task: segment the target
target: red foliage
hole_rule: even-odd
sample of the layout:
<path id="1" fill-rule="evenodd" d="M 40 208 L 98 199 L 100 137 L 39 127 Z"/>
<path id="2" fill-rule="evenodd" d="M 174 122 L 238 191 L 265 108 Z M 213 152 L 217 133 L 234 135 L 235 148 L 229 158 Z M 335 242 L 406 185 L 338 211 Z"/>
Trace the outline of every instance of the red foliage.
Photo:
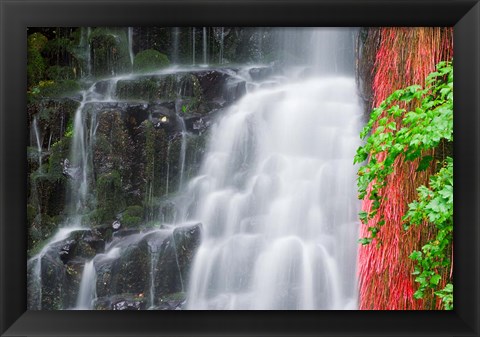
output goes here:
<path id="1" fill-rule="evenodd" d="M 435 168 L 420 173 L 416 172 L 417 163 L 406 163 L 400 158 L 394 163 L 395 169 L 382 192 L 383 199 L 378 213 L 383 214 L 385 223 L 378 235 L 379 241 L 375 240 L 370 244 L 359 248 L 358 262 L 359 268 L 360 310 L 387 310 L 440 309 L 440 301 L 431 294 L 427 295 L 424 300 L 417 300 L 412 296 L 417 287 L 413 277 L 414 263 L 408 257 L 413 250 L 419 250 L 433 235 L 431 226 L 427 224 L 418 227 L 412 226 L 407 232 L 402 227 L 402 217 L 406 211 L 409 203 L 417 197 L 416 187 L 428 183 L 428 177 Z M 415 28 L 391 27 L 381 29 L 380 44 L 376 54 L 372 83 L 373 99 L 373 106 L 377 106 L 393 92 L 398 89 L 414 84 L 424 85 L 425 77 L 434 70 L 437 63 L 443 60 L 450 60 L 453 56 L 453 28 Z M 368 227 L 379 221 L 377 216 L 361 228 L 361 237 L 369 237 Z M 368 194 L 362 203 L 362 210 L 369 211 L 372 205 Z"/>

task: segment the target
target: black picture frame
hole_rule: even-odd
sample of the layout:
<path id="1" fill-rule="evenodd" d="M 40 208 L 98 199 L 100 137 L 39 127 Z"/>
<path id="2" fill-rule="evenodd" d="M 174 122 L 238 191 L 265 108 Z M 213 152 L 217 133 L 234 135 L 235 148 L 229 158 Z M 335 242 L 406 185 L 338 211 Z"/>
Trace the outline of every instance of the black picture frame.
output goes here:
<path id="1" fill-rule="evenodd" d="M 0 180 L 0 277 L 0 333 L 4 336 L 294 336 L 378 336 L 382 335 L 441 336 L 479 336 L 479 287 L 479 171 L 479 162 L 480 30 L 480 5 L 477 0 L 394 0 L 276 0 L 195 0 L 158 1 L 134 0 L 64 1 L 54 0 L 0 0 L 0 152 L 1 159 Z M 454 26 L 455 91 L 454 144 L 455 168 L 455 230 L 454 247 L 455 311 L 442 311 L 294 311 L 190 311 L 90 312 L 66 311 L 26 311 L 26 152 L 27 142 L 26 115 L 26 27 L 39 26 L 140 26 L 186 26 Z"/>

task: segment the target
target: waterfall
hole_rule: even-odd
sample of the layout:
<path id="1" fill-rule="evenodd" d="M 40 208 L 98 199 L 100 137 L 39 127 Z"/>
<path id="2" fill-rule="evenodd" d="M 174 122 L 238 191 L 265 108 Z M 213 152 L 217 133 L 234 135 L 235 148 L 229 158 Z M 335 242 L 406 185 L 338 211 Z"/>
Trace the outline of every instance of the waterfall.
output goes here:
<path id="1" fill-rule="evenodd" d="M 89 39 L 90 39 L 91 29 L 90 27 L 83 27 L 80 29 L 79 50 L 79 57 L 82 61 L 81 72 L 81 77 L 90 76 L 91 74 L 91 47 Z"/>
<path id="2" fill-rule="evenodd" d="M 206 65 L 208 64 L 207 59 L 207 28 L 205 27 L 203 27 L 203 37 L 202 41 L 203 47 L 203 64 Z"/>
<path id="3" fill-rule="evenodd" d="M 94 260 L 85 263 L 84 269 L 81 280 L 79 290 L 77 301 L 77 310 L 89 310 L 93 309 L 93 302 L 96 297 L 96 272 L 94 264 Z"/>
<path id="4" fill-rule="evenodd" d="M 174 64 L 178 64 L 179 62 L 179 44 L 180 32 L 179 27 L 174 27 L 172 30 L 172 56 L 171 56 L 173 65 Z"/>
<path id="5" fill-rule="evenodd" d="M 80 227 L 71 226 L 69 227 L 60 228 L 57 232 L 45 245 L 40 252 L 28 260 L 27 261 L 27 270 L 31 271 L 28 278 L 28 295 L 30 304 L 29 309 L 34 310 L 42 310 L 42 260 L 52 247 L 55 244 L 68 238 L 71 233 L 79 230 L 82 228 Z"/>
<path id="6" fill-rule="evenodd" d="M 133 68 L 134 59 L 133 46 L 133 27 L 128 27 L 128 46 L 130 61 Z"/>
<path id="7" fill-rule="evenodd" d="M 165 195 L 168 195 L 169 191 L 169 179 L 170 169 L 169 165 L 170 161 L 170 153 L 171 143 L 171 139 L 168 140 L 166 159 L 166 172 Z"/>
<path id="8" fill-rule="evenodd" d="M 181 145 L 179 159 L 180 174 L 179 179 L 178 190 L 182 189 L 183 185 L 185 166 L 186 149 L 187 145 L 187 132 L 184 120 L 183 118 L 177 115 L 178 120 L 181 127 Z"/>
<path id="9" fill-rule="evenodd" d="M 32 123 L 34 133 L 36 142 L 38 159 L 39 168 L 39 172 L 41 172 L 42 166 L 42 146 L 40 138 L 40 133 L 38 128 L 37 117 L 35 116 Z"/>
<path id="10" fill-rule="evenodd" d="M 355 190 L 356 168 L 351 162 L 359 143 L 358 134 L 361 128 L 361 110 L 353 76 L 340 76 L 340 69 L 333 69 L 335 62 L 331 57 L 342 47 L 343 39 L 332 45 L 329 34 L 317 36 L 315 31 L 300 40 L 307 41 L 316 38 L 321 45 L 297 51 L 297 55 L 307 55 L 305 64 L 315 70 L 312 76 L 289 79 L 286 83 L 249 92 L 220 119 L 214 127 L 200 173 L 187 186 L 187 195 L 195 195 L 193 217 L 204 224 L 205 231 L 203 241 L 193 263 L 188 291 L 188 309 L 356 309 L 356 258 L 359 202 Z M 335 49 L 322 59 L 313 61 L 308 53 L 323 47 Z M 290 40 L 291 45 L 299 42 Z"/>
<path id="11" fill-rule="evenodd" d="M 194 65 L 196 64 L 195 59 L 195 54 L 196 52 L 195 47 L 195 43 L 196 31 L 195 27 L 192 27 L 192 65 Z"/>
<path id="12" fill-rule="evenodd" d="M 222 64 L 223 64 L 224 60 L 223 62 L 224 43 L 224 27 L 221 27 L 220 36 L 220 44 L 219 59 L 219 63 Z"/>
<path id="13" fill-rule="evenodd" d="M 98 124 L 96 113 L 87 113 L 86 108 L 94 99 L 97 99 L 95 91 L 95 83 L 86 91 L 82 91 L 82 100 L 74 115 L 73 134 L 72 143 L 70 151 L 70 160 L 65 160 L 64 165 L 64 171 L 71 179 L 69 192 L 70 196 L 70 200 L 69 204 L 70 210 L 74 216 L 74 221 L 78 226 L 81 222 L 81 216 L 88 208 L 89 184 L 91 183 L 92 159 L 93 155 L 92 153 L 95 136 Z M 111 101 L 112 92 L 115 88 L 118 79 L 114 79 L 109 82 L 109 86 L 105 100 Z"/>

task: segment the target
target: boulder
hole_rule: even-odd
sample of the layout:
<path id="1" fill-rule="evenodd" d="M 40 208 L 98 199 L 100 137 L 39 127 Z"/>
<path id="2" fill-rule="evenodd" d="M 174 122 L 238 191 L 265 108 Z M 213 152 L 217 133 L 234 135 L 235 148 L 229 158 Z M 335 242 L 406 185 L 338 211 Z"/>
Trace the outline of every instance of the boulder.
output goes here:
<path id="1" fill-rule="evenodd" d="M 146 300 L 143 296 L 139 295 L 131 294 L 120 294 L 122 295 L 117 295 L 98 298 L 95 302 L 94 307 L 97 310 L 145 310 L 147 305 Z"/>

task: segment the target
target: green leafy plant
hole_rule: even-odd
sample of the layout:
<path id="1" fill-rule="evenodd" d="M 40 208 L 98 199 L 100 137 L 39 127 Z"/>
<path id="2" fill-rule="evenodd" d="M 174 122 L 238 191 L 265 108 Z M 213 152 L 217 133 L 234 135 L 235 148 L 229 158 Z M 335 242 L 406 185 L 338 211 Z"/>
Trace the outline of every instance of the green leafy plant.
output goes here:
<path id="1" fill-rule="evenodd" d="M 432 151 L 442 143 L 453 141 L 453 62 L 439 62 L 436 70 L 427 76 L 425 87 L 414 85 L 395 91 L 372 112 L 370 120 L 361 132 L 361 138 L 366 140 L 365 144 L 358 148 L 353 163 L 361 163 L 368 159 L 368 163 L 359 169 L 357 182 L 360 200 L 367 196 L 373 202 L 369 212 L 363 211 L 358 215 L 364 225 L 370 224 L 368 230 L 370 235 L 359 240 L 363 245 L 370 244 L 375 238 L 381 243 L 377 236 L 385 222 L 383 214 L 377 214 L 385 197 L 382 192 L 395 168 L 394 163 L 398 160 L 418 162 L 417 171 L 425 171 L 433 161 Z M 422 247 L 420 251 L 414 251 L 409 257 L 416 262 L 415 273 L 419 288 L 413 296 L 420 300 L 427 289 L 436 289 L 441 283 L 440 270 L 447 268 L 451 263 L 449 256 L 453 233 L 453 158 L 447 157 L 436 165 L 442 169 L 430 177 L 429 186 L 421 186 L 417 189 L 418 199 L 408 205 L 408 210 L 403 219 L 406 231 L 412 225 L 427 223 L 433 224 L 437 231 L 436 238 Z M 444 288 L 434 293 L 443 301 L 445 309 L 453 309 L 453 287 L 449 282 Z M 407 111 L 408 106 L 415 107 Z"/>
<path id="2" fill-rule="evenodd" d="M 410 225 L 419 225 L 426 221 L 435 225 L 438 231 L 435 238 L 423 246 L 420 251 L 414 251 L 409 257 L 416 262 L 415 270 L 413 274 L 417 276 L 415 280 L 419 285 L 418 290 L 414 293 L 414 297 L 418 299 L 423 298 L 425 291 L 429 289 L 434 289 L 438 287 L 441 279 L 440 270 L 448 268 L 451 264 L 449 253 L 450 253 L 453 236 L 453 162 L 452 158 L 448 157 L 445 161 L 445 166 L 436 174 L 431 177 L 429 187 L 421 186 L 417 189 L 419 196 L 417 200 L 409 204 L 409 208 L 403 219 L 406 223 L 405 226 L 407 230 Z M 446 310 L 453 309 L 453 286 L 449 282 L 444 289 L 435 292 L 436 295 L 441 298 Z"/>
<path id="3" fill-rule="evenodd" d="M 437 65 L 437 70 L 427 77 L 425 88 L 415 85 L 395 91 L 372 112 L 370 120 L 361 132 L 361 138 L 365 139 L 371 133 L 364 145 L 358 148 L 353 163 L 361 163 L 370 157 L 368 163 L 359 169 L 357 183 L 360 199 L 365 198 L 370 187 L 369 197 L 373 204 L 370 212 L 360 212 L 360 220 L 365 224 L 375 217 L 382 201 L 381 189 L 386 185 L 388 175 L 393 174 L 395 160 L 401 157 L 408 162 L 420 159 L 417 171 L 425 170 L 430 164 L 433 157 L 424 153 L 438 146 L 442 140 L 453 141 L 453 65 L 448 62 L 442 62 Z M 372 236 L 362 239 L 362 244 L 368 244 L 375 238 L 385 221 L 381 217 L 375 226 L 368 228 Z M 405 105 L 414 102 L 421 103 L 412 111 L 407 112 L 400 104 Z"/>

